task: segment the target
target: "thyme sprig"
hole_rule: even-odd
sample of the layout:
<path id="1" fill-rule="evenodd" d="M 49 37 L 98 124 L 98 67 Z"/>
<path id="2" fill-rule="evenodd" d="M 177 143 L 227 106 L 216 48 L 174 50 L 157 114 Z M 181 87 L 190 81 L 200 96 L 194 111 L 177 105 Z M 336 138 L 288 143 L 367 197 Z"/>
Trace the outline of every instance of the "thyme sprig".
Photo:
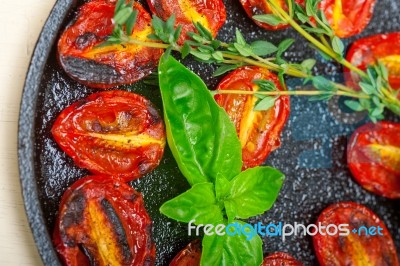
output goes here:
<path id="1" fill-rule="evenodd" d="M 323 12 L 317 7 L 322 0 L 306 0 L 304 7 L 296 3 L 291 0 L 287 0 L 289 11 L 285 11 L 276 0 L 267 0 L 272 8 L 273 14 L 257 15 L 252 18 L 273 25 L 281 23 L 289 24 L 299 33 L 310 42 L 310 43 L 326 60 L 334 60 L 358 75 L 361 81 L 358 84 L 365 97 L 354 97 L 359 99 L 345 101 L 345 104 L 354 111 L 367 111 L 371 120 L 376 121 L 384 118 L 383 112 L 386 107 L 396 114 L 400 116 L 400 101 L 398 97 L 398 92 L 391 87 L 388 81 L 388 71 L 384 65 L 380 62 L 374 65 L 368 67 L 366 71 L 359 69 L 344 58 L 344 45 L 341 39 L 335 35 Z M 296 17 L 300 23 L 293 18 Z"/>
<path id="2" fill-rule="evenodd" d="M 355 111 L 362 111 L 367 110 L 371 120 L 375 121 L 383 118 L 383 111 L 386 107 L 400 116 L 400 103 L 395 92 L 388 83 L 387 69 L 380 63 L 376 66 L 369 67 L 367 71 L 362 71 L 343 58 L 344 44 L 334 33 L 322 11 L 318 9 L 319 0 L 306 0 L 305 8 L 299 5 L 292 0 L 287 1 L 289 11 L 285 11 L 276 0 L 268 0 L 274 13 L 254 16 L 259 21 L 273 25 L 282 23 L 289 24 L 309 41 L 313 47 L 319 51 L 324 58 L 336 61 L 359 75 L 362 81 L 360 84 L 361 90 L 357 91 L 342 84 L 331 81 L 321 76 L 314 76 L 312 72 L 316 59 L 306 59 L 300 63 L 293 63 L 286 61 L 282 54 L 294 43 L 294 39 L 286 39 L 276 45 L 263 39 L 248 43 L 240 31 L 236 29 L 234 41 L 227 43 L 213 37 L 209 30 L 199 23 L 193 22 L 197 32 L 188 32 L 188 39 L 181 46 L 177 42 L 182 30 L 181 26 L 175 27 L 175 17 L 171 16 L 168 20 L 164 21 L 156 16 L 152 17 L 152 25 L 154 32 L 148 36 L 148 41 L 137 40 L 131 36 L 137 13 L 136 9 L 132 9 L 133 1 L 128 3 L 123 0 L 119 0 L 116 5 L 114 19 L 115 28 L 106 42 L 100 45 L 131 44 L 155 48 L 166 49 L 166 52 L 176 51 L 184 58 L 190 55 L 196 60 L 204 63 L 215 64 L 219 66 L 213 76 L 222 75 L 239 67 L 247 65 L 262 67 L 277 73 L 281 85 L 286 89 L 283 76 L 287 75 L 304 79 L 304 84 L 310 83 L 317 89 L 311 91 L 297 90 L 291 91 L 269 90 L 265 90 L 265 82 L 254 81 L 259 88 L 256 92 L 248 91 L 220 90 L 213 93 L 222 94 L 252 94 L 261 99 L 255 107 L 256 110 L 266 110 L 273 106 L 273 102 L 281 95 L 300 95 L 309 96 L 311 100 L 330 100 L 334 95 L 350 97 L 354 100 L 347 100 L 346 105 Z M 295 19 L 299 20 L 300 24 Z"/>

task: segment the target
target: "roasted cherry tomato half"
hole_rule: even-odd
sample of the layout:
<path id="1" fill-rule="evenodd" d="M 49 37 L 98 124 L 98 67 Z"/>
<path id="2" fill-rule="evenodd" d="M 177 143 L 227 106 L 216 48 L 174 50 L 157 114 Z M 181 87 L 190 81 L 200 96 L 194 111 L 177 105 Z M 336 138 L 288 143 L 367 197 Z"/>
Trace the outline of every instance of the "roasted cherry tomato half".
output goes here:
<path id="1" fill-rule="evenodd" d="M 264 28 L 268 30 L 277 30 L 281 29 L 286 28 L 290 25 L 287 24 L 280 24 L 276 26 L 274 26 L 255 20 L 252 17 L 255 15 L 268 14 L 272 14 L 272 8 L 268 2 L 269 1 L 263 0 L 240 0 L 240 1 L 246 12 L 249 17 L 253 19 L 253 21 L 259 26 Z M 285 0 L 278 0 L 279 5 L 285 10 L 289 9 L 288 8 Z M 302 5 L 304 4 L 304 0 L 295 0 L 295 2 Z"/>
<path id="2" fill-rule="evenodd" d="M 63 195 L 53 236 L 53 242 L 58 253 L 65 265 L 72 266 L 101 265 L 129 265 L 134 266 L 153 265 L 155 261 L 155 246 L 151 239 L 152 222 L 145 209 L 142 195 L 126 184 L 107 176 L 89 176 L 79 180 L 70 187 Z"/>
<path id="3" fill-rule="evenodd" d="M 366 70 L 368 66 L 376 64 L 378 60 L 384 64 L 387 68 L 389 73 L 389 82 L 392 87 L 396 89 L 400 89 L 400 32 L 396 32 L 394 33 L 373 35 L 368 37 L 362 38 L 354 42 L 347 53 L 346 59 L 354 65 L 362 70 Z M 346 84 L 354 88 L 358 88 L 358 84 L 360 80 L 359 76 L 348 69 L 345 69 Z"/>
<path id="4" fill-rule="evenodd" d="M 265 161 L 270 152 L 276 149 L 280 146 L 280 135 L 289 116 L 290 108 L 290 101 L 288 96 L 282 96 L 277 99 L 274 106 L 270 109 L 266 111 L 255 111 L 253 110 L 258 100 L 256 96 L 240 94 L 216 94 L 215 99 L 220 106 L 224 108 L 235 125 L 238 136 L 242 145 L 243 169 L 259 165 Z M 276 75 L 263 68 L 253 67 L 243 67 L 234 71 L 225 77 L 218 86 L 216 90 L 233 90 L 256 91 L 259 89 L 252 81 L 262 79 L 272 81 L 280 91 L 282 88 Z"/>
<path id="5" fill-rule="evenodd" d="M 345 38 L 350 37 L 359 33 L 366 27 L 371 19 L 376 0 L 322 0 L 320 3 L 320 8 L 324 13 L 329 23 L 334 31 L 335 35 L 341 38 Z"/>
<path id="6" fill-rule="evenodd" d="M 157 65 L 160 57 L 163 51 L 160 49 L 149 48 L 132 44 L 117 44 L 101 47 L 97 46 L 104 43 L 112 32 L 114 27 L 112 20 L 114 15 L 115 4 L 116 0 L 112 1 L 100 0 L 94 0 L 83 5 L 80 9 L 76 19 L 63 33 L 58 43 L 58 58 L 61 65 L 68 75 L 79 82 L 91 87 L 98 88 L 109 88 L 117 85 L 133 83 L 149 74 Z M 147 36 L 152 33 L 151 20 L 150 14 L 146 12 L 141 5 L 135 1 L 133 8 L 138 10 L 137 20 L 131 36 L 136 39 L 143 41 L 148 41 Z"/>
<path id="7" fill-rule="evenodd" d="M 205 28 L 209 30 L 214 37 L 216 36 L 219 30 L 225 22 L 226 18 L 226 13 L 225 6 L 222 0 L 146 0 L 152 13 L 156 15 L 165 21 L 173 15 L 175 15 L 176 21 L 176 25 L 182 25 L 182 31 L 177 44 L 182 44 L 187 38 L 187 32 L 197 32 L 193 22 L 202 24 Z"/>
<path id="8" fill-rule="evenodd" d="M 198 240 L 194 240 L 194 241 L 188 244 L 184 249 L 179 252 L 171 262 L 169 265 L 172 266 L 198 266 L 200 265 L 202 246 L 200 241 Z"/>
<path id="9" fill-rule="evenodd" d="M 348 144 L 347 153 L 347 159 L 348 165 L 356 181 L 366 189 L 376 194 L 390 198 L 400 198 L 400 123 L 384 122 L 379 122 L 375 124 L 370 123 L 358 128 L 353 134 Z"/>
<path id="10" fill-rule="evenodd" d="M 88 97 L 77 102 L 68 107 L 59 115 L 54 124 L 52 130 L 53 137 L 59 145 L 74 161 L 80 167 L 86 168 L 95 174 L 106 174 L 121 178 L 126 181 L 130 181 L 143 175 L 157 167 L 162 157 L 165 144 L 165 132 L 162 119 L 158 112 L 148 100 L 141 96 L 130 92 L 120 91 L 107 91 L 93 94 Z"/>
<path id="11" fill-rule="evenodd" d="M 303 264 L 288 254 L 283 252 L 276 252 L 264 258 L 263 262 L 261 266 L 303 266 Z"/>
<path id="12" fill-rule="evenodd" d="M 399 266 L 398 256 L 390 233 L 383 222 L 379 218 L 376 214 L 363 205 L 352 202 L 342 202 L 331 205 L 320 214 L 316 223 L 321 227 L 320 232 L 313 236 L 313 242 L 316 255 L 321 266 L 327 266 L 358 265 L 362 266 L 371 265 L 376 265 Z"/>

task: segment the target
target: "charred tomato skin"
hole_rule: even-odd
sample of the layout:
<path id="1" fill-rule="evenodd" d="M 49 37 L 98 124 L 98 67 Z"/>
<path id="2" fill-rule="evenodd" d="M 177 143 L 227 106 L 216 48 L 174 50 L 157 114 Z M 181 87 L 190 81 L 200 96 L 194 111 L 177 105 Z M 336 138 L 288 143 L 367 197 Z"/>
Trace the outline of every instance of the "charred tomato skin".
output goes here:
<path id="1" fill-rule="evenodd" d="M 266 23 L 263 23 L 252 18 L 255 15 L 268 14 L 272 14 L 272 9 L 267 1 L 253 0 L 239 0 L 248 16 L 259 26 L 267 30 L 278 30 L 283 29 L 289 27 L 289 24 L 280 24 L 276 26 L 273 26 Z M 288 8 L 286 2 L 283 0 L 278 0 L 278 1 L 280 5 L 285 10 L 289 9 Z M 295 0 L 296 3 L 302 5 L 304 4 L 304 0 Z"/>
<path id="2" fill-rule="evenodd" d="M 322 266 L 347 265 L 377 265 L 398 266 L 399 264 L 396 249 L 389 231 L 377 215 L 365 206 L 354 202 L 342 202 L 331 205 L 322 212 L 315 223 L 325 227 L 331 224 L 338 226 L 341 224 L 348 224 L 349 236 L 340 236 L 339 233 L 334 235 L 322 235 L 318 233 L 313 237 L 313 243 L 315 252 L 320 265 Z M 359 235 L 350 231 L 361 227 L 362 226 L 368 228 L 373 226 L 383 228 L 380 230 L 383 235 L 367 236 L 363 233 Z"/>
<path id="3" fill-rule="evenodd" d="M 370 21 L 372 16 L 376 0 L 354 0 L 350 1 L 346 0 L 321 0 L 319 7 L 324 13 L 329 23 L 334 31 L 335 35 L 341 38 L 347 38 L 356 35 L 363 31 Z"/>
<path id="4" fill-rule="evenodd" d="M 226 13 L 225 6 L 222 0 L 146 0 L 152 13 L 156 15 L 165 21 L 173 15 L 175 15 L 176 21 L 176 26 L 182 25 L 182 31 L 177 43 L 181 45 L 188 39 L 187 34 L 189 32 L 197 32 L 196 28 L 194 27 L 193 22 L 199 22 L 209 30 L 214 38 L 225 22 L 226 18 Z"/>
<path id="5" fill-rule="evenodd" d="M 58 59 L 62 67 L 71 78 L 81 83 L 90 87 L 102 89 L 109 88 L 119 85 L 126 84 L 130 84 L 150 74 L 157 65 L 163 51 L 159 49 L 144 47 L 131 44 L 117 44 L 101 47 L 97 47 L 107 40 L 108 36 L 112 33 L 114 26 L 112 21 L 114 14 L 115 5 L 116 1 L 94 0 L 83 5 L 79 10 L 77 17 L 66 29 L 62 34 L 58 42 Z M 139 4 L 135 1 L 133 8 L 138 10 L 138 14 L 132 37 L 144 41 L 149 41 L 146 36 L 152 33 L 150 14 Z"/>
<path id="6" fill-rule="evenodd" d="M 182 250 L 176 255 L 169 265 L 170 266 L 198 266 L 200 265 L 201 255 L 202 248 L 201 241 L 197 239 L 191 242 Z"/>
<path id="7" fill-rule="evenodd" d="M 129 265 L 134 266 L 153 265 L 155 261 L 155 246 L 151 238 L 151 231 L 152 223 L 145 209 L 142 195 L 126 184 L 107 176 L 99 175 L 95 176 L 88 176 L 80 179 L 67 189 L 62 198 L 57 220 L 53 234 L 53 243 L 61 260 L 65 265 L 72 266 L 101 265 Z"/>
<path id="8" fill-rule="evenodd" d="M 352 44 L 345 58 L 355 66 L 365 71 L 369 65 L 375 65 L 379 59 L 387 68 L 389 73 L 389 82 L 392 87 L 396 89 L 400 89 L 400 32 L 393 32 L 393 33 L 373 35 L 359 39 Z M 345 68 L 345 76 L 347 85 L 354 88 L 359 88 L 358 83 L 361 81 L 358 75 Z"/>
<path id="9" fill-rule="evenodd" d="M 163 121 L 159 113 L 152 103 L 145 98 L 137 94 L 125 91 L 114 90 L 95 93 L 71 105 L 62 111 L 54 123 L 51 131 L 54 139 L 64 152 L 72 158 L 77 166 L 85 168 L 93 173 L 110 175 L 122 179 L 127 182 L 140 177 L 157 167 L 163 155 L 166 140 Z"/>
<path id="10" fill-rule="evenodd" d="M 347 160 L 350 171 L 357 182 L 365 189 L 379 195 L 390 198 L 400 198 L 400 123 L 382 121 L 377 123 L 369 123 L 358 128 L 352 135 L 347 147 Z"/>
<path id="11" fill-rule="evenodd" d="M 284 252 L 276 252 L 264 258 L 263 262 L 261 266 L 283 266 L 281 265 L 288 266 L 303 266 L 303 264 L 302 263 L 298 261 L 290 255 Z"/>
<path id="12" fill-rule="evenodd" d="M 259 165 L 265 161 L 269 154 L 280 146 L 280 135 L 289 116 L 290 110 L 290 100 L 288 96 L 282 96 L 277 99 L 274 106 L 270 109 L 266 111 L 252 111 L 258 99 L 257 97 L 249 95 L 227 94 L 217 94 L 215 97 L 216 102 L 225 109 L 234 124 L 242 146 L 243 168 L 245 169 Z M 269 80 L 273 82 L 279 90 L 283 90 L 276 75 L 263 68 L 246 66 L 238 69 L 227 75 L 218 85 L 216 90 L 238 90 L 253 91 L 259 88 L 255 85 L 252 80 L 262 79 Z"/>

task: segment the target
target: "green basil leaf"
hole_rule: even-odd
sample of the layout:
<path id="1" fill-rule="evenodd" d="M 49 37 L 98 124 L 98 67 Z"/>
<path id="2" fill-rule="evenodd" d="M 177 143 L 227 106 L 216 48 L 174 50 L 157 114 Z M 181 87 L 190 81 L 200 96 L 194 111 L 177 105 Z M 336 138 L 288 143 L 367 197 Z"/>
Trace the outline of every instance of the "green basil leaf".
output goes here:
<path id="1" fill-rule="evenodd" d="M 215 234 L 210 236 L 205 235 L 202 242 L 202 252 L 200 265 L 205 266 L 221 266 L 244 265 L 261 265 L 263 259 L 262 242 L 261 238 L 257 234 L 254 229 L 246 228 L 245 234 L 231 236 L 225 233 L 225 235 L 221 236 Z M 243 227 L 243 222 L 236 222 Z M 251 235 L 251 239 L 247 240 Z"/>
<path id="2" fill-rule="evenodd" d="M 236 217 L 227 217 L 231 220 L 236 218 L 247 219 L 247 218 L 261 214 L 272 207 L 278 195 L 284 180 L 284 175 L 276 169 L 269 167 L 253 167 L 242 172 L 231 181 L 232 185 L 230 195 L 225 202 L 229 202 L 230 205 L 225 205 L 228 214 L 230 209 L 234 208 Z"/>
<path id="3" fill-rule="evenodd" d="M 190 221 L 195 220 L 195 224 L 212 224 L 224 221 L 223 218 L 222 212 L 217 203 L 214 192 L 214 185 L 211 183 L 197 183 L 192 188 L 176 197 L 164 203 L 160 208 L 160 212 L 166 216 L 177 221 L 189 223 Z"/>
<path id="4" fill-rule="evenodd" d="M 216 178 L 215 183 L 215 192 L 217 200 L 219 200 L 229 195 L 231 184 L 225 177 L 219 174 Z"/>
<path id="5" fill-rule="evenodd" d="M 252 45 L 250 45 L 253 52 L 255 54 L 259 56 L 264 56 L 269 55 L 276 52 L 278 48 L 270 42 L 266 41 L 258 40 L 260 41 L 255 41 L 250 44 Z"/>
<path id="6" fill-rule="evenodd" d="M 265 23 L 272 26 L 276 26 L 280 24 L 285 24 L 285 21 L 284 21 L 279 17 L 273 14 L 264 14 L 262 15 L 254 15 L 252 18 L 257 21 L 259 21 L 263 23 Z"/>
<path id="7" fill-rule="evenodd" d="M 241 146 L 234 126 L 227 114 L 216 102 L 202 80 L 196 75 L 172 57 L 163 56 L 160 61 L 159 70 L 160 87 L 163 103 L 168 144 L 181 171 L 191 185 L 203 182 L 212 181 L 219 173 L 230 180 L 241 172 L 242 165 Z"/>

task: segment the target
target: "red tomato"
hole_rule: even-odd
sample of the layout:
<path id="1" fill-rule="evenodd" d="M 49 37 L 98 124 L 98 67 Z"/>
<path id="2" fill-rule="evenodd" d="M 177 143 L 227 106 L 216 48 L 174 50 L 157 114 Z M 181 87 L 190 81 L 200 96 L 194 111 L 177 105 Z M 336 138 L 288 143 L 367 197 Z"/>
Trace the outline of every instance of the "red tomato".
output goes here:
<path id="1" fill-rule="evenodd" d="M 267 257 L 265 257 L 261 266 L 303 266 L 303 264 L 288 254 L 283 252 L 275 252 L 277 253 L 272 254 Z"/>
<path id="2" fill-rule="evenodd" d="M 249 17 L 251 18 L 255 15 L 268 14 L 272 14 L 273 12 L 271 7 L 267 0 L 241 0 L 240 1 L 246 12 Z M 257 25 L 264 28 L 268 30 L 277 30 L 289 27 L 289 24 L 280 24 L 276 26 L 272 26 L 268 24 L 260 22 L 256 20 L 253 20 Z M 277 1 L 282 8 L 287 11 L 288 9 L 286 2 L 287 1 L 281 0 L 277 0 Z M 302 5 L 304 4 L 304 0 L 295 0 L 295 2 Z"/>
<path id="3" fill-rule="evenodd" d="M 397 253 L 391 235 L 383 222 L 378 218 L 376 214 L 364 206 L 353 202 L 340 202 L 332 205 L 325 209 L 319 216 L 316 224 L 327 227 L 330 226 L 324 230 L 323 235 L 318 233 L 313 238 L 313 242 L 316 255 L 321 266 L 341 266 L 346 265 L 373 266 L 377 265 L 398 266 L 399 262 L 397 257 Z M 340 236 L 340 227 L 335 235 L 335 231 L 331 224 L 337 227 L 342 224 L 347 224 L 348 234 L 343 231 L 344 235 Z M 365 228 L 371 228 L 375 227 L 374 231 L 371 231 L 367 237 Z M 330 232 L 331 236 L 326 232 Z M 354 228 L 357 231 L 353 232 Z"/>
<path id="4" fill-rule="evenodd" d="M 393 33 L 373 35 L 368 37 L 362 38 L 354 42 L 347 53 L 346 59 L 354 65 L 362 70 L 366 70 L 368 65 L 374 65 L 379 60 L 387 67 L 389 74 L 389 82 L 392 87 L 396 89 L 400 89 L 400 32 Z M 358 83 L 360 80 L 359 76 L 346 68 L 345 73 L 346 81 L 347 85 L 358 89 Z"/>
<path id="5" fill-rule="evenodd" d="M 320 2 L 320 6 L 332 28 L 337 36 L 341 38 L 345 38 L 350 37 L 359 33 L 367 26 L 372 16 L 376 0 L 323 0 Z"/>
<path id="6" fill-rule="evenodd" d="M 259 165 L 265 161 L 270 152 L 276 149 L 280 146 L 280 134 L 289 116 L 290 108 L 290 101 L 288 96 L 282 96 L 277 99 L 274 106 L 267 111 L 255 111 L 253 110 L 258 98 L 254 96 L 239 94 L 216 94 L 215 99 L 220 106 L 224 108 L 235 125 L 242 147 L 243 169 Z M 258 87 L 251 81 L 261 79 L 273 81 L 278 89 L 282 90 L 277 76 L 265 69 L 256 67 L 243 67 L 234 71 L 225 77 L 218 86 L 216 90 L 234 90 L 257 91 Z"/>
<path id="7" fill-rule="evenodd" d="M 168 266 L 199 266 L 200 264 L 201 254 L 202 248 L 201 243 L 199 240 L 195 240 L 187 245 L 184 249 L 179 252 L 171 262 Z"/>
<path id="8" fill-rule="evenodd" d="M 225 22 L 226 16 L 225 6 L 222 0 L 150 0 L 146 0 L 152 13 L 156 15 L 165 21 L 173 15 L 176 17 L 176 25 L 182 25 L 182 31 L 177 44 L 182 44 L 187 39 L 187 32 L 196 32 L 193 22 L 200 23 L 211 32 L 214 37 L 216 36 L 219 30 Z"/>
<path id="9" fill-rule="evenodd" d="M 112 22 L 116 1 L 94 0 L 83 5 L 80 9 L 76 19 L 63 33 L 58 43 L 58 58 L 61 65 L 68 75 L 74 79 L 86 85 L 96 88 L 109 88 L 117 85 L 133 83 L 149 74 L 157 65 L 160 57 L 163 51 L 160 49 L 149 48 L 131 44 L 116 44 L 103 47 L 94 47 L 104 42 L 112 32 L 114 27 Z M 140 4 L 135 1 L 134 8 L 139 11 L 133 32 L 132 37 L 139 40 L 149 41 L 146 36 L 153 32 L 151 25 L 151 17 L 143 8 Z"/>
<path id="10" fill-rule="evenodd" d="M 72 266 L 101 265 L 126 265 L 137 266 L 154 264 L 155 258 L 155 246 L 151 238 L 152 222 L 145 209 L 142 195 L 126 184 L 106 176 L 89 176 L 75 182 L 63 195 L 53 236 L 53 242 L 57 251 L 65 265 Z"/>
<path id="11" fill-rule="evenodd" d="M 353 134 L 348 144 L 347 153 L 347 159 L 348 165 L 355 179 L 359 183 L 366 189 L 374 193 L 390 198 L 400 198 L 400 124 L 389 122 L 379 122 L 375 124 L 370 123 L 358 128 Z"/>
<path id="12" fill-rule="evenodd" d="M 52 128 L 53 137 L 59 145 L 74 161 L 78 166 L 89 169 L 92 173 L 110 175 L 122 178 L 126 181 L 130 181 L 147 173 L 157 167 L 162 157 L 165 144 L 165 132 L 163 122 L 158 112 L 148 100 L 139 95 L 130 92 L 120 91 L 108 91 L 93 94 L 86 98 L 75 103 L 68 107 L 59 115 Z"/>

